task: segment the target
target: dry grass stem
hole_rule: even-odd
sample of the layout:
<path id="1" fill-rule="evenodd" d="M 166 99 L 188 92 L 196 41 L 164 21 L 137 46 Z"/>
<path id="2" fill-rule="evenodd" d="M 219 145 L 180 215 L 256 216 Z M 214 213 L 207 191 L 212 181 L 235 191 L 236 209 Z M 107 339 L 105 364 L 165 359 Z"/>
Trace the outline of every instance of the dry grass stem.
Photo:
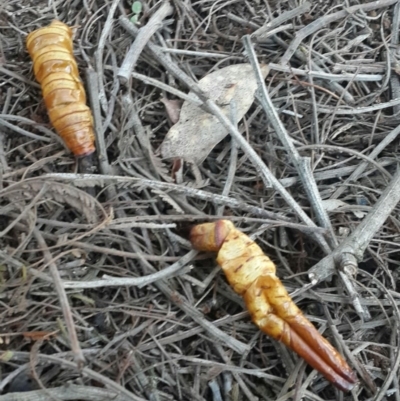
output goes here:
<path id="1" fill-rule="evenodd" d="M 400 129 L 399 38 L 400 4 L 399 0 L 361 1 L 233 1 L 86 0 L 82 1 L 5 0 L 0 8 L 0 400 L 46 400 L 53 399 L 138 401 L 341 400 L 400 400 L 400 262 L 400 208 L 399 135 Z M 187 234 L 192 225 L 226 218 L 257 242 L 277 266 L 277 274 L 302 311 L 343 355 L 361 380 L 352 392 L 340 395 L 325 379 L 287 349 L 263 335 L 254 326 L 241 298 L 229 287 L 212 254 L 193 252 Z M 97 150 L 91 159 L 75 160 L 51 126 L 25 43 L 28 34 L 57 18 L 73 28 L 73 50 L 93 116 Z M 178 119 L 182 102 L 192 103 L 217 119 L 230 134 L 220 141 L 201 164 L 162 158 L 161 143 Z M 197 83 L 204 77 L 227 66 L 250 63 L 258 79 L 258 94 L 242 121 L 237 120 L 238 105 L 227 96 L 207 98 Z M 268 77 L 261 79 L 259 66 L 269 66 Z M 214 89 L 230 94 L 234 86 Z"/>

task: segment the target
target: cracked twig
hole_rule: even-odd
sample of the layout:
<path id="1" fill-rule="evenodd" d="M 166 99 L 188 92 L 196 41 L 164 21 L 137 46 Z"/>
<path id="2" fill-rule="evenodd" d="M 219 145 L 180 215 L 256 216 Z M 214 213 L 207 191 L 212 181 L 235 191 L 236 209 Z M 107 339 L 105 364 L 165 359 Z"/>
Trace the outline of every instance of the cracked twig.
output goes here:
<path id="1" fill-rule="evenodd" d="M 335 263 L 340 256 L 347 253 L 354 256 L 356 260 L 360 261 L 368 245 L 376 233 L 380 229 L 392 212 L 400 200 L 400 168 L 370 212 L 357 227 L 349 237 L 338 246 L 334 251 L 319 262 L 309 270 L 309 277 L 313 284 L 315 284 L 328 278 L 335 272 Z"/>
<path id="2" fill-rule="evenodd" d="M 153 35 L 162 25 L 163 20 L 175 10 L 172 7 L 169 2 L 164 2 L 158 10 L 153 15 L 145 26 L 139 30 L 138 34 L 135 41 L 132 44 L 119 70 L 118 74 L 121 84 L 127 84 L 131 79 L 131 74 L 140 55 L 147 43 Z"/>
<path id="3" fill-rule="evenodd" d="M 283 145 L 298 173 L 301 181 L 306 191 L 309 200 L 316 214 L 318 220 L 322 227 L 326 228 L 330 235 L 332 247 L 336 245 L 336 239 L 328 216 L 322 205 L 322 200 L 313 176 L 311 172 L 310 159 L 301 157 L 287 131 L 279 117 L 266 88 L 264 81 L 262 77 L 256 54 L 252 45 L 249 35 L 244 35 L 243 41 L 248 57 L 252 65 L 256 76 L 258 87 L 258 96 L 269 121 L 273 127 L 277 136 Z M 325 252 L 329 253 L 330 249 L 324 249 Z"/>
<path id="4" fill-rule="evenodd" d="M 48 265 L 52 276 L 55 289 L 58 295 L 69 336 L 71 347 L 78 369 L 82 369 L 85 359 L 80 346 L 72 314 L 67 295 L 62 285 L 62 281 L 56 265 L 53 261 L 53 258 L 41 233 L 36 227 L 33 232 L 33 233 L 43 253 L 45 261 Z"/>
<path id="5" fill-rule="evenodd" d="M 360 10 L 366 12 L 381 8 L 390 6 L 398 2 L 398 0 L 382 0 L 378 1 L 373 1 L 364 4 L 347 7 L 343 10 L 330 14 L 324 16 L 314 21 L 296 33 L 295 39 L 292 42 L 281 59 L 281 64 L 284 65 L 288 64 L 288 63 L 295 52 L 305 38 L 331 23 L 344 18 Z"/>

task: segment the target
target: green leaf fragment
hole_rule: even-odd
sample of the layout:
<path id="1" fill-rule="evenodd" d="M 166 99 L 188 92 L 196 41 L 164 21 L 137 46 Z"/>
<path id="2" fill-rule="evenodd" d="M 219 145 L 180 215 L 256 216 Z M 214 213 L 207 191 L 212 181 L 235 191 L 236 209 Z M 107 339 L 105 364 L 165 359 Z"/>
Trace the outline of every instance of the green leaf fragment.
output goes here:
<path id="1" fill-rule="evenodd" d="M 11 360 L 15 354 L 11 351 L 8 350 L 0 354 L 0 361 L 3 362 L 7 362 Z"/>
<path id="2" fill-rule="evenodd" d="M 132 8 L 132 12 L 135 14 L 140 14 L 142 10 L 142 3 L 139 1 L 135 1 L 134 3 L 133 1 Z"/>

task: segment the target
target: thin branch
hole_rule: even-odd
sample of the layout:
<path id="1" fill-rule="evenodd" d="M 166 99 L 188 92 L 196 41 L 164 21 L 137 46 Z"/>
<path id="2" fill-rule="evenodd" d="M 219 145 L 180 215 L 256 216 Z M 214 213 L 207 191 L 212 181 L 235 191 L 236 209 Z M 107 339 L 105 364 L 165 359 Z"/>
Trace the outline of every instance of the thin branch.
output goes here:
<path id="1" fill-rule="evenodd" d="M 255 31 L 251 36 L 253 40 L 253 37 L 257 41 L 261 41 L 267 33 L 273 29 L 282 25 L 287 21 L 295 18 L 311 10 L 311 5 L 309 2 L 305 2 L 297 7 L 293 9 L 286 11 L 282 13 L 277 17 L 273 19 Z"/>
<path id="2" fill-rule="evenodd" d="M 36 227 L 33 232 L 33 233 L 43 253 L 46 264 L 47 262 L 52 276 L 55 289 L 58 295 L 68 332 L 72 350 L 79 370 L 83 365 L 85 361 L 79 342 L 74 323 L 70 305 L 65 291 L 62 285 L 62 281 L 56 265 L 53 261 L 53 258 L 49 251 L 46 243 L 40 231 Z"/>
<path id="3" fill-rule="evenodd" d="M 364 4 L 347 7 L 343 10 L 330 14 L 324 16 L 311 23 L 296 33 L 295 39 L 292 42 L 281 59 L 281 64 L 286 66 L 297 49 L 305 38 L 331 23 L 345 18 L 349 15 L 356 13 L 358 11 L 362 11 L 366 12 L 393 5 L 399 1 L 397 0 L 377 0 L 379 1 L 374 1 Z"/>
<path id="4" fill-rule="evenodd" d="M 291 221 L 291 219 L 281 214 L 271 212 L 265 209 L 247 204 L 236 199 L 208 192 L 190 187 L 152 180 L 130 177 L 107 175 L 83 174 L 59 173 L 47 174 L 44 177 L 70 182 L 78 186 L 89 186 L 91 182 L 94 185 L 99 185 L 103 186 L 111 183 L 123 185 L 131 185 L 138 188 L 145 187 L 152 189 L 158 189 L 166 191 L 172 191 L 203 200 L 207 200 L 216 204 L 225 205 L 233 208 L 237 208 L 255 215 L 267 218 L 286 221 Z M 310 227 L 312 232 L 321 230 L 314 230 L 315 227 Z"/>
<path id="5" fill-rule="evenodd" d="M 293 68 L 288 66 L 283 66 L 279 64 L 269 63 L 268 65 L 271 70 L 289 73 L 299 76 L 313 77 L 314 78 L 321 79 L 329 81 L 334 81 L 338 82 L 349 81 L 357 82 L 358 81 L 371 82 L 380 81 L 383 79 L 383 75 L 379 74 L 357 74 L 347 73 L 337 74 L 327 73 L 323 71 L 305 70 L 297 68 Z"/>
<path id="6" fill-rule="evenodd" d="M 135 286 L 142 287 L 163 279 L 167 279 L 172 277 L 186 266 L 190 261 L 194 259 L 198 252 L 192 250 L 185 255 L 175 263 L 164 269 L 154 273 L 139 277 L 115 277 L 104 275 L 101 280 L 83 281 L 64 281 L 63 284 L 64 288 L 79 289 L 113 287 L 126 286 Z"/>
<path id="7" fill-rule="evenodd" d="M 138 34 L 135 40 L 132 44 L 119 70 L 118 74 L 121 84 L 127 84 L 131 79 L 131 74 L 137 62 L 142 51 L 150 39 L 154 34 L 162 25 L 163 20 L 174 11 L 173 7 L 170 5 L 169 1 L 165 1 L 157 11 L 153 15 L 145 26 L 139 30 Z"/>
<path id="8" fill-rule="evenodd" d="M 269 95 L 259 66 L 256 54 L 249 35 L 245 35 L 242 39 L 246 50 L 247 55 L 253 67 L 257 81 L 258 87 L 258 93 L 261 103 L 270 123 L 273 127 L 275 132 L 289 156 L 289 160 L 292 162 L 296 169 L 307 194 L 309 200 L 315 212 L 320 225 L 329 231 L 331 243 L 331 247 L 336 245 L 335 235 L 328 216 L 322 205 L 322 200 L 313 176 L 311 172 L 310 159 L 301 157 L 293 143 L 275 108 Z M 329 253 L 329 248 L 324 251 Z"/>
<path id="9" fill-rule="evenodd" d="M 335 263 L 338 257 L 344 253 L 348 253 L 355 256 L 358 261 L 361 261 L 364 253 L 368 245 L 374 236 L 379 230 L 393 211 L 400 200 L 400 168 L 388 186 L 367 216 L 363 220 L 348 238 L 339 245 L 334 251 L 319 262 L 309 270 L 309 277 L 313 284 L 315 284 L 328 278 L 335 272 Z"/>
<path id="10" fill-rule="evenodd" d="M 61 387 L 33 391 L 12 393 L 0 396 L 0 401 L 46 401 L 63 400 L 70 401 L 74 400 L 97 401 L 129 401 L 128 397 L 119 394 L 114 391 L 91 386 L 82 386 L 71 384 L 67 384 Z"/>

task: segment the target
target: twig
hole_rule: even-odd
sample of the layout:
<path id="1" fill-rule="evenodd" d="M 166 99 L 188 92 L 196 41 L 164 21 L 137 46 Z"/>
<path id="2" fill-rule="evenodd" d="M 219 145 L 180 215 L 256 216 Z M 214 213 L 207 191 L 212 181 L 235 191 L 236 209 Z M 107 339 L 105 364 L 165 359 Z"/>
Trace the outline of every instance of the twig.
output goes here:
<path id="1" fill-rule="evenodd" d="M 225 184 L 222 192 L 222 196 L 228 196 L 231 189 L 232 184 L 233 184 L 237 167 L 238 150 L 236 141 L 232 138 L 231 145 L 231 150 L 230 161 L 228 169 L 228 172 Z M 235 120 L 236 110 L 236 106 L 235 102 L 231 102 L 230 107 L 230 118 L 233 124 L 237 126 Z M 220 206 L 217 210 L 216 215 L 222 216 L 225 208 L 224 206 Z"/>
<path id="2" fill-rule="evenodd" d="M 345 18 L 349 15 L 353 14 L 360 10 L 366 12 L 374 10 L 379 8 L 386 7 L 390 6 L 398 2 L 398 0 L 380 0 L 378 1 L 374 1 L 364 4 L 347 7 L 343 10 L 330 14 L 324 16 L 311 23 L 296 33 L 295 39 L 292 42 L 281 59 L 281 64 L 285 65 L 288 63 L 295 52 L 305 38 L 310 35 L 327 25 L 338 20 Z"/>
<path id="3" fill-rule="evenodd" d="M 153 35 L 162 25 L 162 21 L 173 12 L 173 8 L 168 1 L 164 1 L 160 8 L 153 15 L 145 26 L 139 30 L 138 34 L 135 40 L 132 44 L 119 70 L 118 74 L 121 84 L 126 85 L 131 79 L 131 74 L 144 47 Z"/>
<path id="4" fill-rule="evenodd" d="M 321 71 L 305 70 L 297 68 L 294 68 L 273 63 L 269 63 L 268 65 L 271 70 L 290 73 L 300 76 L 304 76 L 331 81 L 341 82 L 344 81 L 354 81 L 352 82 L 361 81 L 369 82 L 380 81 L 383 79 L 383 76 L 379 74 L 371 75 L 373 74 L 354 74 L 348 73 L 336 74 L 328 73 Z"/>
<path id="5" fill-rule="evenodd" d="M 213 396 L 213 401 L 223 401 L 221 395 L 220 387 L 215 379 L 212 380 L 208 382 L 208 384 Z"/>
<path id="6" fill-rule="evenodd" d="M 88 91 L 89 99 L 93 117 L 93 124 L 96 135 L 95 134 L 96 146 L 96 150 L 99 162 L 99 168 L 102 173 L 106 174 L 110 172 L 108 161 L 107 153 L 107 149 L 105 141 L 104 134 L 102 127 L 101 113 L 100 109 L 99 98 L 99 94 L 98 75 L 95 71 L 91 69 L 86 69 L 86 76 Z"/>
<path id="7" fill-rule="evenodd" d="M 398 382 L 400 362 L 400 312 L 396 302 L 393 297 L 391 292 L 386 287 L 378 278 L 365 271 L 361 271 L 362 275 L 367 277 L 371 283 L 374 283 L 383 293 L 393 309 L 393 317 L 391 320 L 392 324 L 390 338 L 391 336 L 390 346 L 394 354 L 391 355 L 391 362 L 388 374 L 384 382 L 380 387 L 378 393 L 374 395 L 374 401 L 387 400 L 387 391 L 390 385 L 394 382 L 394 386 L 398 388 Z M 397 396 L 400 394 L 394 394 Z"/>
<path id="8" fill-rule="evenodd" d="M 0 381 L 0 393 L 3 393 L 4 388 L 9 384 L 23 372 L 26 370 L 28 371 L 29 369 L 29 363 L 27 363 L 20 366 L 10 373 Z M 1 401 L 1 397 L 0 395 L 0 399 Z"/>
<path id="9" fill-rule="evenodd" d="M 148 85 L 152 85 L 168 92 L 174 95 L 179 97 L 184 100 L 189 101 L 198 106 L 200 106 L 204 103 L 194 94 L 187 94 L 162 82 L 147 76 L 132 71 L 131 77 L 140 80 L 144 83 Z"/>
<path id="10" fill-rule="evenodd" d="M 279 182 L 252 147 L 250 145 L 243 137 L 234 125 L 230 121 L 227 117 L 224 116 L 217 105 L 209 99 L 205 103 L 213 113 L 230 133 L 250 159 L 266 186 L 271 185 L 282 197 L 286 202 L 296 213 L 301 220 L 307 225 L 311 227 L 315 227 L 315 224 L 303 210 L 300 206 Z M 325 253 L 329 253 L 329 247 L 324 238 L 317 234 L 314 237 Z"/>
<path id="11" fill-rule="evenodd" d="M 308 60 L 309 53 L 304 46 L 296 50 L 295 55 L 298 59 L 309 65 L 309 68 L 315 71 L 323 73 L 325 72 L 322 67 L 319 66 L 316 61 Z M 329 86 L 331 90 L 338 93 L 343 99 L 347 104 L 354 104 L 355 102 L 354 98 L 348 90 L 342 87 L 339 83 L 335 82 L 329 82 Z M 287 47 L 286 42 L 278 36 L 274 35 L 274 39 L 279 45 L 283 47 Z"/>
<path id="12" fill-rule="evenodd" d="M 148 401 L 137 396 L 129 391 L 123 386 L 119 384 L 113 380 L 87 367 L 82 367 L 81 374 L 85 377 L 87 377 L 101 383 L 117 393 L 120 396 L 124 396 L 126 401 Z M 76 363 L 66 359 L 66 354 L 68 355 L 68 353 L 63 353 L 61 356 L 55 355 L 51 355 L 39 354 L 35 357 L 42 363 L 44 362 L 46 363 L 53 364 L 74 369 L 78 367 Z M 29 352 L 13 351 L 11 356 L 8 358 L 11 360 L 29 360 L 30 354 Z"/>
<path id="13" fill-rule="evenodd" d="M 316 215 L 319 224 L 327 230 L 328 234 L 328 242 L 332 249 L 338 247 L 338 242 L 328 215 L 322 203 L 322 199 L 312 172 L 310 158 L 301 157 L 293 143 L 278 115 L 266 88 L 264 81 L 261 76 L 259 66 L 255 52 L 248 35 L 246 35 L 243 40 L 247 53 L 255 71 L 262 105 L 268 118 L 276 133 L 286 150 L 292 163 L 293 163 L 298 173 L 310 203 Z M 358 314 L 366 320 L 370 320 L 370 315 L 368 311 L 361 306 L 360 298 L 352 283 L 349 281 L 343 272 L 340 276 L 344 281 L 347 289 L 352 298 L 354 307 Z"/>
<path id="14" fill-rule="evenodd" d="M 121 286 L 135 286 L 142 287 L 163 279 L 167 279 L 171 277 L 191 261 L 197 254 L 197 252 L 192 250 L 175 263 L 160 271 L 155 273 L 140 277 L 115 277 L 104 275 L 102 279 L 90 281 L 65 281 L 62 283 L 65 288 L 77 289 L 98 288 Z"/>
<path id="15" fill-rule="evenodd" d="M 7 128 L 16 132 L 17 133 L 25 136 L 32 139 L 42 141 L 47 143 L 52 141 L 56 136 L 55 134 L 50 131 L 51 135 L 52 138 L 49 138 L 42 136 L 37 135 L 25 130 L 25 129 L 19 127 L 4 120 L 7 116 L 8 115 L 0 115 L 0 126 Z M 61 141 L 59 137 L 58 139 L 60 141 Z M 39 125 L 38 128 L 39 130 Z"/>
<path id="16" fill-rule="evenodd" d="M 277 220 L 290 221 L 292 220 L 282 214 L 274 213 L 259 207 L 250 205 L 233 198 L 220 195 L 189 187 L 159 181 L 143 179 L 132 177 L 128 177 L 108 175 L 80 174 L 58 173 L 46 174 L 45 177 L 70 182 L 78 186 L 86 186 L 90 184 L 103 186 L 112 183 L 140 188 L 141 187 L 153 188 L 168 191 L 175 191 L 182 194 L 204 200 L 210 201 L 216 204 L 225 205 L 229 207 L 240 209 L 255 215 Z"/>
<path id="17" fill-rule="evenodd" d="M 349 182 L 355 182 L 365 170 L 369 164 L 367 161 L 363 161 L 358 165 L 354 171 L 342 184 L 334 193 L 331 197 L 331 199 L 335 199 L 339 198 L 344 191 L 346 186 Z M 397 138 L 400 133 L 400 125 L 394 129 L 386 136 L 384 138 L 372 151 L 368 156 L 371 160 L 376 158 L 387 146 Z"/>
<path id="18" fill-rule="evenodd" d="M 212 337 L 221 341 L 237 352 L 241 353 L 247 350 L 248 346 L 223 332 L 204 319 L 202 315 L 198 310 L 183 299 L 179 294 L 175 292 L 164 282 L 156 282 L 155 284 L 158 288 L 162 292 L 189 316 L 206 330 Z M 123 231 L 127 237 L 129 246 L 138 256 L 143 268 L 149 272 L 154 273 L 155 269 L 143 256 L 140 247 L 137 245 L 132 233 L 126 229 L 121 231 Z M 109 199 L 113 199 L 117 198 L 115 186 L 107 187 L 107 195 Z M 105 174 L 110 174 L 110 167 L 107 159 L 103 160 L 101 165 L 105 171 L 101 171 Z M 116 212 L 118 217 L 122 218 L 126 217 L 123 209 Z M 133 27 L 133 25 L 129 22 L 127 23 Z M 161 187 L 165 183 L 160 183 Z M 179 189 L 181 186 L 176 185 Z M 96 119 L 96 114 L 93 115 Z"/>
<path id="19" fill-rule="evenodd" d="M 400 98 L 399 98 L 378 104 L 375 104 L 371 106 L 361 107 L 350 107 L 344 108 L 346 107 L 340 108 L 332 107 L 328 106 L 318 105 L 317 109 L 319 113 L 323 113 L 339 115 L 352 115 L 367 114 L 372 112 L 389 108 L 394 107 L 400 104 Z"/>
<path id="20" fill-rule="evenodd" d="M 55 399 L 64 400 L 81 400 L 83 399 L 87 401 L 127 401 L 130 399 L 123 395 L 119 395 L 114 391 L 91 386 L 82 386 L 71 384 L 67 384 L 61 387 L 33 391 L 12 393 L 0 396 L 0 401 L 54 401 Z"/>
<path id="21" fill-rule="evenodd" d="M 311 227 L 315 227 L 314 223 L 293 198 L 280 183 L 250 145 L 243 137 L 235 126 L 231 122 L 221 111 L 219 107 L 212 101 L 204 96 L 203 92 L 195 82 L 188 76 L 175 64 L 166 58 L 164 54 L 149 41 L 147 45 L 149 49 L 157 60 L 164 65 L 164 67 L 179 79 L 189 86 L 191 90 L 197 94 L 211 113 L 214 114 L 231 135 L 237 142 L 250 159 L 266 186 L 272 185 L 273 187 L 296 213 L 301 220 L 307 225 Z M 319 244 L 325 253 L 329 253 L 329 247 L 325 240 L 322 236 L 315 234 L 315 239 Z M 134 35 L 138 33 L 129 24 L 126 18 L 121 15 L 120 20 L 122 26 Z"/>
<path id="22" fill-rule="evenodd" d="M 312 5 L 308 2 L 304 2 L 304 3 L 297 7 L 291 10 L 282 13 L 271 21 L 267 23 L 255 31 L 251 36 L 253 40 L 253 37 L 257 41 L 262 41 L 265 34 L 276 27 L 283 25 L 283 23 L 291 19 L 293 19 L 309 11 Z"/>
<path id="23" fill-rule="evenodd" d="M 33 232 L 33 233 L 43 253 L 45 261 L 49 266 L 56 292 L 57 292 L 63 313 L 68 332 L 71 345 L 75 360 L 79 369 L 81 369 L 85 361 L 79 342 L 70 307 L 67 295 L 62 285 L 62 281 L 57 267 L 53 261 L 52 256 L 49 251 L 46 243 L 40 231 L 36 227 Z"/>
<path id="24" fill-rule="evenodd" d="M 229 54 L 230 53 L 222 53 L 206 52 L 194 51 L 178 49 L 168 48 L 161 48 L 161 49 L 164 53 L 177 54 L 192 56 L 197 57 L 221 58 L 226 59 Z"/>
<path id="25" fill-rule="evenodd" d="M 213 325 L 213 324 L 204 318 L 202 314 L 183 297 L 177 292 L 173 290 L 163 281 L 159 281 L 154 283 L 156 287 L 188 316 L 207 331 L 210 336 L 217 341 L 229 347 L 240 354 L 249 351 L 249 345 L 242 342 L 227 334 Z M 150 265 L 148 261 L 141 259 L 142 265 L 147 271 L 154 272 L 154 267 Z M 130 240 L 129 244 L 134 252 L 140 253 L 140 249 L 136 243 Z"/>
<path id="26" fill-rule="evenodd" d="M 260 100 L 268 119 L 289 156 L 289 158 L 295 167 L 307 194 L 309 200 L 316 214 L 318 220 L 321 226 L 329 231 L 332 248 L 336 245 L 334 232 L 327 214 L 322 205 L 322 200 L 310 168 L 310 159 L 301 157 L 287 131 L 279 117 L 266 88 L 254 49 L 251 42 L 249 35 L 245 35 L 242 39 L 246 50 L 247 55 L 253 67 L 258 86 L 258 93 Z M 329 253 L 330 249 L 324 249 L 325 252 Z"/>
<path id="27" fill-rule="evenodd" d="M 248 386 L 246 385 L 241 376 L 238 372 L 232 371 L 232 374 L 235 379 L 235 380 L 239 385 L 246 397 L 249 401 L 256 401 L 259 399 L 258 398 L 254 396 Z M 214 346 L 216 350 L 225 363 L 226 365 L 230 366 L 234 365 L 231 362 L 222 346 L 218 344 L 215 344 Z"/>
<path id="28" fill-rule="evenodd" d="M 103 108 L 105 112 L 107 109 L 107 104 L 105 91 L 103 83 L 103 54 L 106 40 L 111 30 L 114 20 L 114 14 L 121 0 L 114 0 L 109 10 L 107 15 L 107 19 L 104 24 L 101 35 L 98 42 L 97 49 L 95 53 L 95 58 L 96 72 L 98 77 L 98 81 L 99 95 L 98 99 Z"/>
<path id="29" fill-rule="evenodd" d="M 340 255 L 347 253 L 354 256 L 358 261 L 362 260 L 365 250 L 375 234 L 382 226 L 393 211 L 400 199 L 400 168 L 388 186 L 367 216 L 363 220 L 348 238 L 339 245 L 334 251 L 319 262 L 309 270 L 309 277 L 313 284 L 315 284 L 328 278 L 335 272 L 335 263 Z"/>
<path id="30" fill-rule="evenodd" d="M 394 8 L 393 12 L 392 23 L 391 46 L 390 52 L 388 56 L 392 67 L 397 61 L 395 54 L 398 48 L 399 42 L 400 18 L 400 2 L 397 2 Z M 398 74 L 393 74 L 390 70 L 386 73 L 391 74 L 390 78 L 390 82 L 391 94 L 392 99 L 396 99 L 400 97 L 400 82 Z M 400 110 L 400 106 L 398 105 L 393 108 L 393 114 L 398 114 Z"/>
<path id="31" fill-rule="evenodd" d="M 339 270 L 338 274 L 346 289 L 350 297 L 353 306 L 355 310 L 362 319 L 363 323 L 371 320 L 371 315 L 367 308 L 362 306 L 362 298 L 356 289 L 351 278 L 355 276 L 354 271 L 357 271 L 358 267 L 355 260 L 353 260 L 353 255 L 348 253 L 340 255 L 340 262 L 336 265 L 339 266 Z"/>

